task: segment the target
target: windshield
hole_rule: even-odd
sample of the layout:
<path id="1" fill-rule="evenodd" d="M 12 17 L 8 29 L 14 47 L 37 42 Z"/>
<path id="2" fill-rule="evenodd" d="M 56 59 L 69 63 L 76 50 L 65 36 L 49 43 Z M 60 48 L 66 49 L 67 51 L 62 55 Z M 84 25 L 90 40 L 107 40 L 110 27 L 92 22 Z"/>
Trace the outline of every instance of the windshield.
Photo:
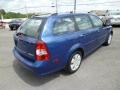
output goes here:
<path id="1" fill-rule="evenodd" d="M 38 19 L 34 18 L 33 19 L 29 19 L 23 23 L 17 31 L 17 33 L 23 33 L 25 35 L 35 38 L 37 38 L 39 34 L 39 31 L 41 31 L 43 26 L 43 20 L 45 19 L 40 19 L 36 18 Z"/>

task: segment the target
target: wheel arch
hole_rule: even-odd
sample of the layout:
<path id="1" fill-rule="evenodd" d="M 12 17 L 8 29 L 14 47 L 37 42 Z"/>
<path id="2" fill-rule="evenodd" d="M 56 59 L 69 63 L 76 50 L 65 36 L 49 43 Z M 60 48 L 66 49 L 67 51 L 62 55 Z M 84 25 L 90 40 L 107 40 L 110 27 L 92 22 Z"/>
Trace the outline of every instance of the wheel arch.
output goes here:
<path id="1" fill-rule="evenodd" d="M 69 54 L 66 64 L 65 65 L 64 71 L 65 69 L 66 71 L 69 70 L 68 66 L 70 62 L 71 56 L 75 53 L 81 51 L 79 52 L 83 55 L 81 56 L 84 57 L 84 49 L 80 47 L 75 49 Z M 76 71 L 75 70 L 75 72 L 76 72 Z M 73 73 L 73 72 L 72 71 L 72 73 Z"/>
<path id="2" fill-rule="evenodd" d="M 112 34 L 110 35 L 113 35 L 113 31 L 109 32 Z"/>
<path id="3" fill-rule="evenodd" d="M 83 48 L 78 48 L 73 52 L 78 51 L 80 51 L 82 53 L 82 57 L 84 57 L 84 52 Z"/>
<path id="4" fill-rule="evenodd" d="M 68 51 L 67 60 L 68 63 L 70 57 L 74 52 L 79 51 L 82 53 L 82 59 L 85 55 L 85 52 L 83 47 L 79 44 L 78 44 L 74 46 Z"/>

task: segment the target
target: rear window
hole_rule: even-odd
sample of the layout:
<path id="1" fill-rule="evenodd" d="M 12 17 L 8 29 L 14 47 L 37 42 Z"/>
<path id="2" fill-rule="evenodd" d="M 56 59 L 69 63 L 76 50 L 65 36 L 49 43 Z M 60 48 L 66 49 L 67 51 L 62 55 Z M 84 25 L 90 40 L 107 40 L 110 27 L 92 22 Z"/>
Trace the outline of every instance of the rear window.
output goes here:
<path id="1" fill-rule="evenodd" d="M 27 36 L 33 37 L 34 38 L 38 38 L 39 33 L 42 29 L 44 24 L 45 19 L 42 19 L 38 18 L 40 19 L 36 18 L 31 18 L 33 19 L 29 19 L 23 23 L 17 31 L 17 33 L 22 33 Z"/>

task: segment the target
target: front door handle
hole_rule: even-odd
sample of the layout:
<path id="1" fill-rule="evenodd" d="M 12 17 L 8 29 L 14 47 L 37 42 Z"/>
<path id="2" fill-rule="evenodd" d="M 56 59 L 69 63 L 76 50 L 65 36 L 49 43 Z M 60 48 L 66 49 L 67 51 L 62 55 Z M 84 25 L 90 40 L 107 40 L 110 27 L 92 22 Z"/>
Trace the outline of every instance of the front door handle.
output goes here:
<path id="1" fill-rule="evenodd" d="M 82 34 L 79 36 L 87 36 L 89 34 Z"/>
<path id="2" fill-rule="evenodd" d="M 97 31 L 100 32 L 100 30 Z"/>

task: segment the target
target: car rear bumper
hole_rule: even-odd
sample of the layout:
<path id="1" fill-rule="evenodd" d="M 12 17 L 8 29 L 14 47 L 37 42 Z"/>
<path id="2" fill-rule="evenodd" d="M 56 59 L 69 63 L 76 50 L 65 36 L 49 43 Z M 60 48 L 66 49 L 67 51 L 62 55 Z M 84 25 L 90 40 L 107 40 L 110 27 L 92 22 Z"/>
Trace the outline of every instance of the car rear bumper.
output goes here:
<path id="1" fill-rule="evenodd" d="M 25 58 L 21 56 L 15 48 L 13 50 L 14 55 L 16 59 L 22 66 L 31 71 L 38 75 L 42 76 L 50 73 L 56 71 L 55 69 L 51 68 L 50 61 L 49 60 L 47 61 L 39 61 L 31 62 Z M 50 66 L 49 67 L 49 65 L 50 65 Z"/>

